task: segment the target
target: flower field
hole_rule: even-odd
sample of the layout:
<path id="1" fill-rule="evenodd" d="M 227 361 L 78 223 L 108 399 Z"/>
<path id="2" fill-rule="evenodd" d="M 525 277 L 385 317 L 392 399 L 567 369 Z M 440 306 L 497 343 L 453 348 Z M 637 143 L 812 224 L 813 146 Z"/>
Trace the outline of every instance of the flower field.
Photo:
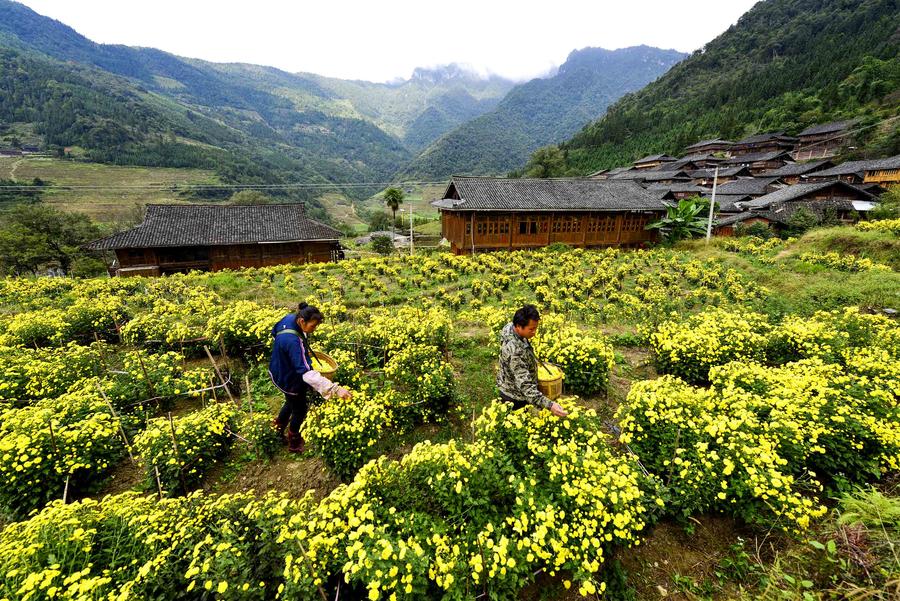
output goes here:
<path id="1" fill-rule="evenodd" d="M 78 280 L 49 278 L 0 280 L 0 599 L 491 599 L 515 599 L 536 582 L 555 587 L 560 598 L 604 596 L 615 558 L 640 548 L 659 524 L 724 514 L 744 525 L 801 539 L 825 517 L 833 493 L 888 478 L 900 471 L 900 324 L 880 310 L 900 286 L 900 276 L 885 264 L 844 254 L 788 252 L 796 242 L 733 239 L 704 250 L 591 251 L 551 249 L 459 257 L 443 253 L 149 278 Z M 301 299 L 318 306 L 326 316 L 310 343 L 338 360 L 337 380 L 355 392 L 351 400 L 315 399 L 302 429 L 309 451 L 289 457 L 269 423 L 282 400 L 266 374 L 271 327 Z M 492 384 L 499 332 L 518 305 L 536 303 L 544 317 L 533 344 L 539 359 L 559 366 L 564 373 L 566 419 L 497 402 Z M 252 471 L 281 470 L 276 481 L 318 471 L 333 479 L 324 491 L 298 481 L 266 490 L 234 484 Z M 122 471 L 136 474 L 124 487 L 115 480 Z M 809 285 L 809 296 L 795 293 L 797 281 Z"/>

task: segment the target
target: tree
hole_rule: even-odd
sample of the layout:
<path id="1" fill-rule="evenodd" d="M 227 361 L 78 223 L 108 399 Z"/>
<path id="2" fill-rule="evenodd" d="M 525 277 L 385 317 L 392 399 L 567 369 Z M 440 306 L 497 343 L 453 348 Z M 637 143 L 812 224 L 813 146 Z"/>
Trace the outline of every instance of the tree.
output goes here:
<path id="1" fill-rule="evenodd" d="M 394 223 L 388 215 L 381 211 L 374 211 L 370 216 L 368 220 L 370 232 L 379 231 L 384 231 L 394 227 Z"/>
<path id="2" fill-rule="evenodd" d="M 566 157 L 565 153 L 557 146 L 546 146 L 536 150 L 532 155 L 524 170 L 524 176 L 532 178 L 545 178 L 565 176 L 567 174 Z"/>
<path id="3" fill-rule="evenodd" d="M 261 205 L 270 204 L 274 201 L 272 197 L 260 191 L 249 189 L 236 192 L 230 197 L 229 202 L 235 205 Z"/>
<path id="4" fill-rule="evenodd" d="M 673 243 L 680 240 L 703 236 L 706 232 L 707 224 L 705 213 L 709 207 L 709 203 L 698 197 L 682 199 L 676 204 L 667 203 L 667 215 L 657 222 L 647 225 L 645 229 L 658 229 L 666 242 Z"/>
<path id="5" fill-rule="evenodd" d="M 385 256 L 392 254 L 395 249 L 392 240 L 386 236 L 377 236 L 372 239 L 372 247 L 375 252 Z"/>
<path id="6" fill-rule="evenodd" d="M 400 204 L 402 204 L 404 199 L 404 193 L 401 189 L 394 187 L 388 187 L 385 191 L 383 195 L 384 202 L 387 207 L 391 209 L 392 213 L 392 221 L 396 223 L 396 212 L 399 208 Z M 393 224 L 392 226 L 392 233 L 393 231 Z"/>
<path id="7" fill-rule="evenodd" d="M 75 261 L 91 255 L 80 247 L 90 241 L 100 237 L 100 230 L 87 216 L 79 213 L 65 213 L 44 205 L 19 205 L 5 212 L 0 227 L 0 268 L 6 273 L 38 273 L 41 268 L 58 267 L 68 274 Z"/>

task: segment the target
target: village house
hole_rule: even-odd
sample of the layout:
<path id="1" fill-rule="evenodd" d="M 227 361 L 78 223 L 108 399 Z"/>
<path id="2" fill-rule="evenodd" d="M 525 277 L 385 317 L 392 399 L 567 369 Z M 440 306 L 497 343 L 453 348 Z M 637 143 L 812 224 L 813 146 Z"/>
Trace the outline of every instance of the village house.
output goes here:
<path id="1" fill-rule="evenodd" d="M 784 187 L 786 185 L 777 177 L 752 178 L 740 178 L 717 187 L 717 192 L 721 194 L 732 195 L 739 194 L 757 197 L 765 195 Z"/>
<path id="2" fill-rule="evenodd" d="M 782 150 L 776 150 L 749 154 L 735 155 L 723 163 L 728 166 L 743 166 L 748 168 L 753 175 L 758 175 L 768 171 L 780 168 L 794 161 L 789 152 Z"/>
<path id="3" fill-rule="evenodd" d="M 729 156 L 734 143 L 728 140 L 716 139 L 705 140 L 700 141 L 685 148 L 684 151 L 687 154 L 710 154 L 717 153 Z"/>
<path id="4" fill-rule="evenodd" d="M 697 186 L 689 182 L 685 183 L 661 184 L 653 184 L 648 186 L 647 189 L 653 192 L 656 196 L 662 200 L 670 200 L 674 201 L 697 196 L 702 196 L 709 193 L 709 188 Z"/>
<path id="5" fill-rule="evenodd" d="M 750 136 L 735 143 L 731 148 L 732 158 L 740 155 L 769 153 L 776 152 L 792 152 L 798 141 L 796 137 L 788 136 L 781 132 L 771 132 Z"/>
<path id="6" fill-rule="evenodd" d="M 855 120 L 847 120 L 815 125 L 808 128 L 798 134 L 798 141 L 794 156 L 795 160 L 800 161 L 829 158 L 835 156 L 840 148 L 844 145 L 848 132 L 855 123 Z"/>
<path id="7" fill-rule="evenodd" d="M 634 169 L 644 170 L 659 169 L 662 164 L 676 161 L 677 159 L 668 155 L 662 154 L 657 155 L 651 155 L 638 160 L 633 163 Z"/>
<path id="8" fill-rule="evenodd" d="M 779 168 L 768 171 L 762 175 L 766 177 L 777 177 L 787 184 L 792 185 L 806 181 L 809 175 L 833 167 L 833 163 L 828 160 L 819 160 L 810 162 L 798 163 L 788 163 Z"/>
<path id="9" fill-rule="evenodd" d="M 115 252 L 117 263 L 115 274 L 121 276 L 138 275 L 151 276 L 198 270 L 214 271 L 228 268 L 259 267 L 289 263 L 302 263 L 336 261 L 340 256 L 340 231 L 307 217 L 303 204 L 237 205 L 148 205 L 145 219 L 138 227 L 86 244 L 88 250 Z"/>
<path id="10" fill-rule="evenodd" d="M 748 167 L 740 166 L 734 166 L 732 167 L 723 167 L 718 170 L 718 186 L 729 182 L 741 177 L 753 177 Z M 687 172 L 694 184 L 700 186 L 712 186 L 717 173 L 714 167 Z"/>
<path id="11" fill-rule="evenodd" d="M 851 184 L 863 184 L 864 182 L 867 169 L 872 170 L 878 161 L 866 160 L 860 160 L 858 161 L 847 161 L 833 167 L 808 174 L 806 179 L 810 182 L 822 182 L 836 180 L 836 179 Z"/>
<path id="12" fill-rule="evenodd" d="M 842 181 L 796 184 L 741 203 L 742 212 L 719 219 L 716 226 L 716 235 L 733 236 L 739 223 L 747 226 L 757 222 L 764 223 L 777 230 L 783 229 L 789 225 L 791 217 L 802 208 L 821 218 L 829 214 L 844 223 L 852 223 L 858 220 L 859 213 L 870 210 L 876 206 L 876 198 L 870 194 Z"/>
<path id="13" fill-rule="evenodd" d="M 654 194 L 632 181 L 615 181 L 584 178 L 530 179 L 453 176 L 443 197 L 431 204 L 441 211 L 442 236 L 450 242 L 452 253 L 463 254 L 492 250 L 535 248 L 558 242 L 580 247 L 605 246 L 637 246 L 657 239 L 655 230 L 645 230 L 648 224 L 659 219 L 665 212 L 665 206 Z"/>
<path id="14" fill-rule="evenodd" d="M 866 167 L 864 171 L 864 182 L 867 184 L 877 184 L 882 186 L 895 185 L 900 184 L 900 155 L 895 156 L 873 162 Z"/>

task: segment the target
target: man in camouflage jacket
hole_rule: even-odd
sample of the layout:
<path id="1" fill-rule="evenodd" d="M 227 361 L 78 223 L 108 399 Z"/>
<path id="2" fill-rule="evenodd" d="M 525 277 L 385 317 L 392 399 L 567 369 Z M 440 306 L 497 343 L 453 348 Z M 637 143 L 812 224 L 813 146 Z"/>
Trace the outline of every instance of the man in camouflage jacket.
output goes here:
<path id="1" fill-rule="evenodd" d="M 514 408 L 518 409 L 530 404 L 539 408 L 549 410 L 558 417 L 563 417 L 568 414 L 559 404 L 552 401 L 539 391 L 537 377 L 537 359 L 530 342 L 536 332 L 540 318 L 538 311 L 533 305 L 526 305 L 515 312 L 512 323 L 505 325 L 500 335 L 500 364 L 497 379 L 497 385 L 502 399 L 513 404 Z"/>

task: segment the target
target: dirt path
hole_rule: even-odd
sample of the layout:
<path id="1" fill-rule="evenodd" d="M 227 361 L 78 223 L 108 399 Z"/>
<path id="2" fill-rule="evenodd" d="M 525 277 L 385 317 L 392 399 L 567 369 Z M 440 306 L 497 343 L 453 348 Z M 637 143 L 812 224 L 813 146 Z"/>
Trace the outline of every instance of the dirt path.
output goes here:
<path id="1" fill-rule="evenodd" d="M 9 175 L 9 179 L 14 180 L 16 180 L 16 172 L 21 163 L 22 163 L 23 159 L 17 159 L 13 164 L 13 166 L 11 167 Z"/>

